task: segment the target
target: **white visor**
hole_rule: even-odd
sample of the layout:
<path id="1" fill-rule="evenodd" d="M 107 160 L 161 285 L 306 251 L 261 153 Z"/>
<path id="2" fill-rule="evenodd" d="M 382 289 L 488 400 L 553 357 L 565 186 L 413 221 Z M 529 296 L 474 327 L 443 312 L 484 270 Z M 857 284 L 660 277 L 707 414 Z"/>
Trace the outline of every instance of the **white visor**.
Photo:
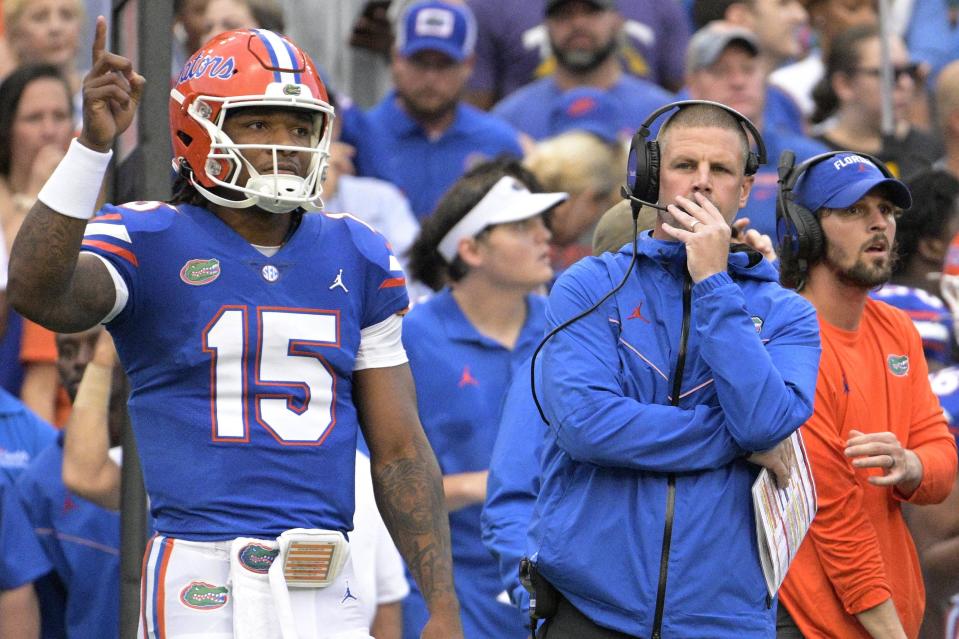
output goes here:
<path id="1" fill-rule="evenodd" d="M 474 208 L 469 211 L 443 238 L 436 249 L 450 263 L 457 257 L 459 243 L 461 239 L 474 237 L 489 226 L 524 220 L 543 213 L 569 197 L 568 193 L 563 192 L 551 193 L 531 193 L 521 182 L 510 176 L 504 176 L 493 186 Z"/>

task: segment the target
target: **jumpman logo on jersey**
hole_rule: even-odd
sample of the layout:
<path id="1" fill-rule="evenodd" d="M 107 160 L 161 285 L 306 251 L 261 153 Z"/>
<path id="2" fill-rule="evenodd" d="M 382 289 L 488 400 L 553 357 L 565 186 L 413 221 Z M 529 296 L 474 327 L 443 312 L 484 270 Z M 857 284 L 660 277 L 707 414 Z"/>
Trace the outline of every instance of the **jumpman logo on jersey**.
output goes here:
<path id="1" fill-rule="evenodd" d="M 349 599 L 358 600 L 351 592 L 348 580 L 346 586 L 346 590 L 343 599 L 341 600 L 341 604 Z"/>
<path id="2" fill-rule="evenodd" d="M 458 385 L 459 388 L 463 388 L 468 385 L 479 386 L 478 380 L 471 374 L 470 369 L 467 364 L 463 369 Z"/>
<path id="3" fill-rule="evenodd" d="M 849 395 L 850 391 L 850 389 L 845 373 L 843 373 L 842 378 L 842 382 L 843 392 L 845 395 Z"/>
<path id="4" fill-rule="evenodd" d="M 648 324 L 650 322 L 647 318 L 643 316 L 641 311 L 642 303 L 641 301 L 634 309 L 631 314 L 627 318 L 628 320 L 639 319 Z"/>
<path id="5" fill-rule="evenodd" d="M 348 293 L 349 289 L 345 285 L 342 278 L 343 276 L 343 269 L 339 269 L 338 273 L 332 284 L 329 286 L 329 290 L 332 290 L 337 287 L 341 287 L 343 291 Z"/>

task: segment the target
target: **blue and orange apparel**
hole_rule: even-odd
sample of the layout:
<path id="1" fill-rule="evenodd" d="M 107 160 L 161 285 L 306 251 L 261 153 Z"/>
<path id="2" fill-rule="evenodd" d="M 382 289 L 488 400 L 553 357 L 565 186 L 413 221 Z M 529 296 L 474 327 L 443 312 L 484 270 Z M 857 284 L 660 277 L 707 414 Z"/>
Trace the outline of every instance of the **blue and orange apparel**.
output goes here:
<path id="1" fill-rule="evenodd" d="M 68 637 L 101 637 L 105 639 L 119 636 L 119 617 L 120 513 L 108 511 L 67 490 L 62 481 L 63 437 L 61 433 L 56 444 L 43 451 L 21 475 L 17 483 L 17 490 L 25 512 L 33 526 L 42 547 L 65 591 L 65 622 Z"/>
<path id="2" fill-rule="evenodd" d="M 940 298 L 918 288 L 886 283 L 880 288 L 871 292 L 870 297 L 905 311 L 922 338 L 923 350 L 927 361 L 935 362 L 941 365 L 949 365 L 952 361 L 952 347 L 954 343 L 952 314 Z"/>
<path id="3" fill-rule="evenodd" d="M 929 374 L 932 391 L 938 398 L 950 430 L 959 445 L 959 366 L 951 366 Z"/>
<path id="4" fill-rule="evenodd" d="M 414 307 L 404 322 L 403 340 L 415 381 L 420 419 L 444 475 L 488 470 L 509 383 L 529 358 L 544 333 L 544 299 L 535 293 L 527 296 L 527 317 L 513 350 L 479 333 L 462 311 L 449 289 L 445 289 L 429 300 Z M 527 636 L 522 615 L 511 603 L 501 583 L 497 566 L 481 541 L 480 520 L 482 504 L 473 504 L 449 514 L 454 577 L 466 639 L 490 637 L 523 639 Z M 422 596 L 411 580 L 411 594 L 404 602 L 404 638 L 418 637 L 427 616 Z"/>
<path id="5" fill-rule="evenodd" d="M 362 331 L 407 310 L 408 301 L 402 269 L 381 235 L 350 216 L 306 212 L 279 251 L 268 258 L 206 208 L 151 202 L 106 207 L 88 226 L 82 249 L 103 259 L 129 291 L 128 300 L 107 322 L 131 385 L 129 411 L 143 463 L 144 477 L 158 534 L 195 541 L 220 541 L 242 536 L 273 537 L 292 527 L 319 528 L 344 532 L 351 530 L 354 500 L 353 463 L 359 422 L 351 390 Z"/>
<path id="6" fill-rule="evenodd" d="M 452 125 L 438 137 L 432 137 L 399 106 L 396 92 L 390 92 L 380 103 L 367 112 L 368 133 L 379 137 L 382 148 L 380 159 L 386 164 L 371 173 L 375 176 L 383 176 L 400 188 L 409 200 L 414 215 L 420 220 L 431 214 L 443 194 L 469 169 L 482 161 L 504 155 L 523 156 L 517 131 L 500 118 L 463 103 L 457 105 Z"/>

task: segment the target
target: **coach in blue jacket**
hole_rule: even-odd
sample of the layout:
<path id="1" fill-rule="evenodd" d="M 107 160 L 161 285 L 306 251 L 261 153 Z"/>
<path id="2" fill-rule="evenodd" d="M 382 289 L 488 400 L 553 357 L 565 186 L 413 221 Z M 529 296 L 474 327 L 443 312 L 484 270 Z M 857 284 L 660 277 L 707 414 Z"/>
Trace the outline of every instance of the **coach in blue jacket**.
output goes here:
<path id="1" fill-rule="evenodd" d="M 681 106 L 663 126 L 658 140 L 660 155 L 658 202 L 665 207 L 653 231 L 639 239 L 637 265 L 623 288 L 595 311 L 558 333 L 544 348 L 537 365 L 542 367 L 542 384 L 536 386 L 550 424 L 543 451 L 541 484 L 530 533 L 530 552 L 540 574 L 562 594 L 558 611 L 538 634 L 549 639 L 604 637 L 682 638 L 769 637 L 775 636 L 775 601 L 768 601 L 757 548 L 750 487 L 762 465 L 779 477 L 785 474 L 784 448 L 778 444 L 811 416 L 819 355 L 818 327 L 812 305 L 778 285 L 778 271 L 756 253 L 730 250 L 730 222 L 747 200 L 753 180 L 745 167 L 756 164 L 740 116 L 716 105 Z M 624 277 L 631 258 L 630 245 L 616 253 L 583 260 L 567 270 L 553 287 L 547 309 L 548 323 L 554 327 L 595 303 Z"/>

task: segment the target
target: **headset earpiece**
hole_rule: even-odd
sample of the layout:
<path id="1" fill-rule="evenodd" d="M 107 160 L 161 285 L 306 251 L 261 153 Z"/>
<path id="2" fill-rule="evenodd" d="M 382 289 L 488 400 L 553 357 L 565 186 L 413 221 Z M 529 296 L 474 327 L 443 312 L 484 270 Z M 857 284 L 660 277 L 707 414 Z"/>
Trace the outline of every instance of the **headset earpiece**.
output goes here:
<path id="1" fill-rule="evenodd" d="M 646 141 L 642 148 L 644 152 L 640 154 L 642 161 L 642 178 L 640 179 L 641 172 L 637 169 L 637 178 L 636 185 L 638 189 L 638 199 L 654 202 L 658 202 L 659 182 L 660 154 L 660 148 L 657 141 L 654 140 L 650 141 Z"/>

